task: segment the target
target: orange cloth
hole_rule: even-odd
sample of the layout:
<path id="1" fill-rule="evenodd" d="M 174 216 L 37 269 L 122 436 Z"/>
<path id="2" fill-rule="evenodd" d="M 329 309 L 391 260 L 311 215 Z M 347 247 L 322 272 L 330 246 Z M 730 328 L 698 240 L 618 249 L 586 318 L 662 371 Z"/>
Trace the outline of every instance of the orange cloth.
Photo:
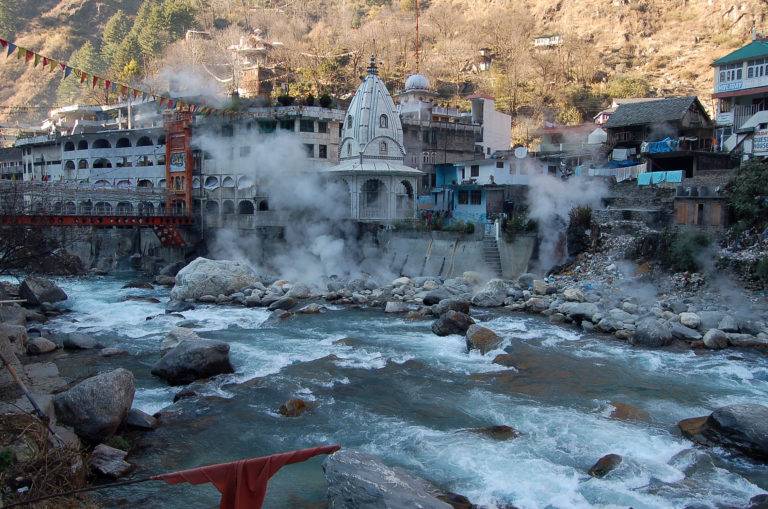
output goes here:
<path id="1" fill-rule="evenodd" d="M 153 479 L 164 481 L 169 484 L 177 484 L 186 482 L 194 485 L 208 483 L 213 483 L 222 495 L 220 509 L 254 509 L 261 508 L 265 497 L 269 479 L 276 474 L 280 468 L 288 464 L 302 462 L 319 454 L 331 454 L 339 450 L 339 445 L 321 447 L 306 449 L 228 463 L 213 465 L 165 474 L 157 475 Z"/>

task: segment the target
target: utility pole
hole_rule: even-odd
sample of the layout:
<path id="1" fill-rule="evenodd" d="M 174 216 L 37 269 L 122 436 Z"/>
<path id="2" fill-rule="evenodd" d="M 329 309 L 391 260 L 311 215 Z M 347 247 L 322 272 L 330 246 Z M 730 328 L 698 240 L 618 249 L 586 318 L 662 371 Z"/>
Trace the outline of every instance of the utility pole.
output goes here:
<path id="1" fill-rule="evenodd" d="M 418 74 L 420 70 L 420 46 L 419 27 L 419 23 L 420 9 L 419 0 L 415 0 L 415 30 L 416 46 L 415 50 L 416 54 L 416 73 Z"/>

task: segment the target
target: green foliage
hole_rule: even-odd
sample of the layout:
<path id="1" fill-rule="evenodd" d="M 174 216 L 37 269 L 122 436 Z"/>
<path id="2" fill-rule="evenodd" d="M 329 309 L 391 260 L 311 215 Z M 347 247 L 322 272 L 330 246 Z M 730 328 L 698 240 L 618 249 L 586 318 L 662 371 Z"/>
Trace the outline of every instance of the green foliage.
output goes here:
<path id="1" fill-rule="evenodd" d="M 510 241 L 518 234 L 535 232 L 537 228 L 536 222 L 528 218 L 527 211 L 523 210 L 513 214 L 502 222 L 502 230 L 506 239 Z"/>
<path id="2" fill-rule="evenodd" d="M 19 13 L 20 5 L 20 0 L 0 0 L 0 37 L 12 39 L 14 35 L 20 26 L 21 20 Z"/>
<path id="3" fill-rule="evenodd" d="M 438 228 L 434 228 L 432 229 L 445 231 L 458 232 L 468 234 L 473 234 L 475 230 L 475 224 L 471 222 L 457 221 L 451 223 L 447 225 L 443 225 L 441 220 Z"/>
<path id="4" fill-rule="evenodd" d="M 768 223 L 768 164 L 761 161 L 750 161 L 740 167 L 727 186 L 727 200 L 735 215 L 736 219 L 752 226 L 761 226 Z"/>
<path id="5" fill-rule="evenodd" d="M 586 206 L 573 207 L 569 213 L 569 217 L 570 225 L 577 226 L 585 229 L 590 227 L 592 223 L 592 218 L 593 212 L 591 207 Z"/>
<path id="6" fill-rule="evenodd" d="M 646 80 L 639 77 L 623 76 L 619 76 L 612 79 L 607 83 L 606 90 L 607 95 L 612 98 L 623 98 L 646 97 L 650 94 L 651 90 L 650 86 Z"/>
<path id="7" fill-rule="evenodd" d="M 768 284 L 768 257 L 764 257 L 758 261 L 755 267 L 754 272 L 755 277 L 759 280 L 765 284 Z"/>
<path id="8" fill-rule="evenodd" d="M 8 449 L 4 449 L 0 451 L 0 473 L 6 470 L 13 465 L 14 457 L 12 450 Z"/>
<path id="9" fill-rule="evenodd" d="M 591 88 L 584 86 L 580 86 L 570 88 L 564 92 L 566 103 L 579 112 L 581 118 L 586 119 L 594 117 L 598 113 L 607 105 L 608 99 L 605 94 L 595 92 Z"/>
<path id="10" fill-rule="evenodd" d="M 145 0 L 138 12 L 127 38 L 133 42 L 137 42 L 140 49 L 140 56 L 137 60 L 143 64 L 159 56 L 166 46 L 184 36 L 187 30 L 195 26 L 195 16 L 197 11 L 190 0 L 163 0 L 159 2 L 151 0 Z M 128 58 L 116 59 L 116 64 L 121 68 L 131 59 L 137 56 L 131 54 Z"/>
<path id="11" fill-rule="evenodd" d="M 326 108 L 330 108 L 334 102 L 329 94 L 322 94 L 319 98 L 318 102 L 320 107 Z"/>
<path id="12" fill-rule="evenodd" d="M 91 43 L 87 41 L 78 49 L 74 51 L 68 61 L 68 64 L 72 67 L 82 69 L 90 73 L 99 73 L 103 71 L 103 67 L 100 56 Z M 70 104 L 89 99 L 89 89 L 80 85 L 78 77 L 73 73 L 61 82 L 57 91 L 57 100 L 59 104 Z"/>
<path id="13" fill-rule="evenodd" d="M 130 20 L 123 10 L 118 10 L 107 22 L 102 34 L 101 57 L 106 67 L 114 70 L 122 68 L 125 64 L 121 62 L 117 67 L 113 66 L 117 55 L 131 28 L 132 24 Z"/>
<path id="14" fill-rule="evenodd" d="M 132 84 L 137 81 L 141 77 L 141 72 L 138 63 L 135 59 L 131 59 L 127 64 L 125 64 L 118 74 L 118 80 L 122 83 L 128 84 Z"/>
<path id="15" fill-rule="evenodd" d="M 124 437 L 119 435 L 113 435 L 105 441 L 106 445 L 125 451 L 129 451 L 131 447 L 130 441 Z"/>
<path id="16" fill-rule="evenodd" d="M 568 125 L 578 125 L 582 123 L 583 119 L 582 114 L 576 107 L 570 105 L 566 105 L 558 109 L 557 115 L 556 119 L 559 124 Z"/>
<path id="17" fill-rule="evenodd" d="M 665 230 L 660 236 L 658 248 L 656 250 L 656 255 L 660 262 L 666 267 L 677 272 L 688 271 L 694 272 L 701 269 L 701 260 L 704 249 L 709 246 L 711 241 L 708 236 L 700 232 Z"/>

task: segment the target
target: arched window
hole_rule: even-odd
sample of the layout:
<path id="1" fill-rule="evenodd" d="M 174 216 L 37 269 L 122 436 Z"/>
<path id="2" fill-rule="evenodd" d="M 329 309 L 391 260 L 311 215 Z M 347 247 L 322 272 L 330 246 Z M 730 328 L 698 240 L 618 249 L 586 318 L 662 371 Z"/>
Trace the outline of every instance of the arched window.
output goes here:
<path id="1" fill-rule="evenodd" d="M 61 214 L 62 212 L 62 206 L 63 208 L 62 202 L 58 201 L 53 203 L 52 212 L 55 214 Z"/>
<path id="2" fill-rule="evenodd" d="M 79 205 L 79 209 L 81 214 L 89 214 L 92 212 L 93 206 L 91 201 L 90 200 L 88 201 L 81 201 Z"/>
<path id="3" fill-rule="evenodd" d="M 154 205 L 150 202 L 145 202 L 147 201 L 143 202 L 139 202 L 138 208 L 139 214 L 148 215 L 150 215 L 154 213 Z"/>
<path id="4" fill-rule="evenodd" d="M 154 186 L 151 180 L 147 179 L 142 179 L 138 181 L 137 186 L 137 187 L 144 188 L 150 188 L 154 187 Z"/>
<path id="5" fill-rule="evenodd" d="M 145 136 L 143 136 L 137 141 L 136 146 L 152 146 L 153 144 L 150 138 Z"/>
<path id="6" fill-rule="evenodd" d="M 233 201 L 231 200 L 225 200 L 223 203 L 223 214 L 234 214 L 235 212 L 235 206 Z"/>
<path id="7" fill-rule="evenodd" d="M 388 119 L 387 115 L 383 114 L 381 114 L 379 120 L 379 126 L 382 128 L 388 128 Z"/>
<path id="8" fill-rule="evenodd" d="M 86 159 L 82 159 L 78 161 L 78 169 L 87 169 L 88 167 L 88 162 Z"/>
<path id="9" fill-rule="evenodd" d="M 95 160 L 93 164 L 93 168 L 97 169 L 102 168 L 112 168 L 112 165 L 110 161 L 106 159 L 102 158 Z"/>
<path id="10" fill-rule="evenodd" d="M 238 214 L 245 215 L 254 215 L 254 205 L 252 201 L 248 200 L 241 200 L 238 205 Z"/>
<path id="11" fill-rule="evenodd" d="M 347 156 L 350 156 L 351 154 L 351 144 L 347 144 Z"/>
<path id="12" fill-rule="evenodd" d="M 117 205 L 116 210 L 118 214 L 131 214 L 133 211 L 133 207 L 131 203 L 129 202 L 119 202 Z"/>
<path id="13" fill-rule="evenodd" d="M 230 176 L 225 176 L 222 182 L 222 187 L 230 188 L 235 187 L 235 179 Z M 241 183 L 246 183 L 245 178 L 243 178 Z"/>
<path id="14" fill-rule="evenodd" d="M 75 203 L 70 201 L 65 204 L 63 210 L 64 214 L 72 215 L 76 214 L 77 208 L 75 204 Z"/>
<path id="15" fill-rule="evenodd" d="M 124 148 L 131 147 L 131 144 L 129 139 L 124 137 L 119 139 L 118 139 L 116 144 L 116 148 Z"/>
<path id="16" fill-rule="evenodd" d="M 210 176 L 205 179 L 205 181 L 204 185 L 206 189 L 214 189 L 219 187 L 219 180 L 216 176 Z"/>
<path id="17" fill-rule="evenodd" d="M 69 141 L 65 143 L 64 147 L 64 151 L 66 152 L 70 151 L 74 151 L 75 149 L 74 143 L 70 141 Z"/>
<path id="18" fill-rule="evenodd" d="M 75 169 L 75 165 L 74 161 L 69 160 L 71 161 L 66 161 L 65 166 L 65 170 L 73 170 Z"/>
<path id="19" fill-rule="evenodd" d="M 159 179 L 157 185 L 158 188 L 166 188 L 166 179 Z"/>
<path id="20" fill-rule="evenodd" d="M 81 140 L 78 142 L 77 149 L 80 150 L 87 150 L 88 148 L 88 144 L 87 140 Z"/>
<path id="21" fill-rule="evenodd" d="M 112 205 L 107 202 L 97 202 L 95 205 L 95 212 L 98 214 L 107 214 L 111 213 L 112 209 Z"/>
<path id="22" fill-rule="evenodd" d="M 101 138 L 94 141 L 92 145 L 93 150 L 94 149 L 100 149 L 111 148 L 111 145 L 109 141 L 105 139 Z"/>
<path id="23" fill-rule="evenodd" d="M 207 214 L 214 215 L 218 215 L 219 213 L 219 205 L 217 201 L 213 200 L 210 200 L 206 202 L 205 206 L 205 210 Z"/>
<path id="24" fill-rule="evenodd" d="M 161 145 L 161 146 L 166 144 L 166 140 L 165 135 L 162 135 L 158 138 L 157 145 Z"/>
<path id="25" fill-rule="evenodd" d="M 95 189 L 102 189 L 111 188 L 112 184 L 107 180 L 103 179 L 100 180 L 97 180 L 93 185 L 94 190 Z"/>
<path id="26" fill-rule="evenodd" d="M 352 115 L 348 115 L 347 120 L 347 128 L 351 128 L 353 121 L 353 117 Z"/>
<path id="27" fill-rule="evenodd" d="M 387 142 L 385 141 L 380 141 L 379 146 L 379 154 L 382 155 L 386 155 L 388 151 Z"/>
<path id="28" fill-rule="evenodd" d="M 264 199 L 266 200 L 263 200 L 259 203 L 258 208 L 259 211 L 269 211 L 269 207 L 268 200 Z"/>

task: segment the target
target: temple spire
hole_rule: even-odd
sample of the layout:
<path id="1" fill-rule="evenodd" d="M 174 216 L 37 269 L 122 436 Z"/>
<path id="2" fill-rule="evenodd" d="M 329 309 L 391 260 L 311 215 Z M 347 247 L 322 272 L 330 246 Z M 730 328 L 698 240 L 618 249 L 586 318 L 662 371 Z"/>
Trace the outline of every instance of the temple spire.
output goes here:
<path id="1" fill-rule="evenodd" d="M 371 75 L 377 75 L 378 71 L 376 62 L 376 58 L 375 54 L 372 54 L 371 57 L 368 69 L 368 74 Z"/>

